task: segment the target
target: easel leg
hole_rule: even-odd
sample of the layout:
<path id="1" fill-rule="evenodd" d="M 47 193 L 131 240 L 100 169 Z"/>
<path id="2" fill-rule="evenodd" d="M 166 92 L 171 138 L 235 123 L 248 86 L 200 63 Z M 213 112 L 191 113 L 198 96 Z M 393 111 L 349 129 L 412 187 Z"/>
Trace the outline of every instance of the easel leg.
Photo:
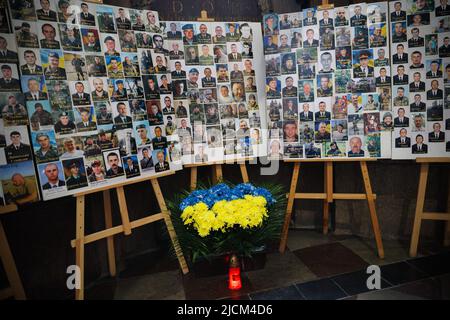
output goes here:
<path id="1" fill-rule="evenodd" d="M 193 191 L 197 188 L 197 167 L 191 167 L 190 187 L 190 190 Z"/>
<path id="2" fill-rule="evenodd" d="M 121 217 L 125 235 L 130 235 L 131 233 L 131 225 L 129 219 L 129 215 L 128 211 L 127 206 L 124 189 L 123 187 L 118 187 L 116 188 Z"/>
<path id="3" fill-rule="evenodd" d="M 19 274 L 18 274 L 13 255 L 12 255 L 2 223 L 0 222 L 0 255 L 3 266 L 12 291 L 16 300 L 25 300 L 26 298 L 25 294 Z"/>
<path id="4" fill-rule="evenodd" d="M 419 183 L 418 190 L 416 206 L 414 222 L 411 240 L 410 249 L 410 257 L 416 257 L 417 255 L 418 242 L 419 238 L 422 219 L 422 215 L 424 206 L 426 190 L 428 174 L 429 170 L 429 163 L 421 163 Z"/>
<path id="5" fill-rule="evenodd" d="M 170 217 L 170 213 L 168 210 L 157 179 L 151 179 L 152 186 L 157 200 L 167 228 L 172 244 L 174 247 L 179 263 L 180 267 L 182 270 L 183 274 L 187 274 L 189 271 L 187 264 L 180 246 Z"/>
<path id="6" fill-rule="evenodd" d="M 444 238 L 444 246 L 450 246 L 450 221 L 446 221 L 446 226 Z M 449 175 L 449 180 L 448 189 L 449 189 L 448 193 L 447 204 L 447 208 L 446 212 L 449 213 L 450 213 L 450 172 Z"/>
<path id="7" fill-rule="evenodd" d="M 246 168 L 246 164 L 244 163 L 240 163 L 242 164 L 239 164 L 242 177 L 242 179 L 244 183 L 248 183 L 249 181 L 248 173 Z"/>
<path id="8" fill-rule="evenodd" d="M 323 202 L 323 233 L 325 236 L 328 232 L 329 228 L 329 205 L 333 200 L 333 163 L 330 161 L 328 161 L 324 163 L 324 187 L 327 197 Z"/>
<path id="9" fill-rule="evenodd" d="M 285 219 L 281 235 L 281 239 L 279 249 L 280 253 L 284 253 L 286 246 L 289 228 L 293 206 L 295 198 L 295 194 L 296 190 L 300 167 L 300 162 L 295 162 L 293 172 L 288 199 L 287 208 L 286 212 Z"/>
<path id="10" fill-rule="evenodd" d="M 80 283 L 75 295 L 76 300 L 84 300 L 84 239 L 85 209 L 85 195 L 81 195 L 76 198 L 76 244 L 76 264 L 78 267 L 80 272 L 79 277 Z"/>
<path id="11" fill-rule="evenodd" d="M 222 181 L 223 181 L 223 177 L 222 166 L 221 164 L 218 164 L 214 165 L 215 169 L 215 174 L 216 182 L 214 183 L 218 183 Z"/>
<path id="12" fill-rule="evenodd" d="M 378 219 L 376 212 L 375 202 L 372 190 L 370 179 L 368 172 L 367 165 L 366 161 L 361 161 L 360 164 L 362 174 L 364 182 L 367 199 L 370 213 L 371 217 L 372 225 L 376 242 L 378 253 L 379 258 L 384 259 L 384 250 L 381 235 Z"/>
<path id="13" fill-rule="evenodd" d="M 114 248 L 114 240 L 113 236 L 108 236 L 107 239 L 108 262 L 110 274 L 113 278 L 116 274 L 115 251 Z M 110 190 L 104 190 L 103 193 L 104 210 L 105 218 L 105 223 L 106 229 L 108 229 L 112 228 L 112 218 L 111 207 Z"/>

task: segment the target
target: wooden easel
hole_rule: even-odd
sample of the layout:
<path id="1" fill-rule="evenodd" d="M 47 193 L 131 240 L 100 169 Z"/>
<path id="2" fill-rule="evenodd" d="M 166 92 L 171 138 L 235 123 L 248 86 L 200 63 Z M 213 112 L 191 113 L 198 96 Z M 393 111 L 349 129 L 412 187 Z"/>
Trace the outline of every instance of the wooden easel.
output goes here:
<path id="1" fill-rule="evenodd" d="M 197 168 L 203 166 L 211 166 L 212 172 L 212 183 L 215 184 L 223 180 L 222 164 L 233 164 L 232 160 L 228 161 L 222 161 L 201 163 L 189 164 L 184 165 L 185 168 L 190 168 L 190 174 L 191 172 L 190 181 L 190 190 L 192 191 L 197 188 L 198 174 Z M 245 184 L 249 182 L 248 172 L 246 166 L 245 161 L 250 159 L 237 160 L 238 165 L 239 163 L 242 179 Z"/>
<path id="2" fill-rule="evenodd" d="M 368 204 L 379 257 L 384 259 L 384 252 L 380 230 L 375 204 L 376 195 L 373 194 L 366 161 L 375 161 L 377 159 L 369 158 L 367 159 L 313 159 L 285 159 L 284 162 L 294 162 L 294 167 L 289 194 L 287 195 L 288 199 L 286 214 L 280 242 L 279 250 L 282 254 L 285 251 L 293 206 L 295 199 L 323 200 L 323 234 L 327 234 L 329 226 L 329 205 L 335 200 L 367 200 Z M 334 193 L 333 188 L 333 162 L 359 162 L 364 183 L 365 189 L 365 193 Z M 299 175 L 301 162 L 324 162 L 324 193 L 296 193 L 296 189 Z"/>
<path id="3" fill-rule="evenodd" d="M 26 296 L 24 290 L 20 277 L 17 270 L 13 255 L 12 255 L 6 235 L 1 220 L 0 221 L 0 256 L 10 287 L 7 288 L 0 291 L 0 300 L 6 299 L 12 297 L 13 297 L 17 300 L 25 300 Z M 12 212 L 19 210 L 16 205 L 9 205 L 0 207 L 0 214 L 4 214 Z"/>
<path id="4" fill-rule="evenodd" d="M 181 249 L 170 217 L 170 213 L 165 202 L 157 179 L 164 176 L 174 174 L 174 171 L 167 171 L 153 176 L 141 178 L 109 185 L 93 190 L 82 192 L 74 195 L 76 198 L 76 239 L 71 241 L 71 246 L 76 249 L 76 264 L 80 269 L 80 288 L 76 290 L 76 300 L 84 299 L 84 245 L 90 243 L 107 238 L 107 246 L 109 270 L 112 277 L 116 276 L 116 269 L 113 236 L 122 232 L 126 235 L 131 235 L 132 229 L 161 220 L 164 220 L 177 256 L 181 271 L 185 274 L 189 272 L 188 267 Z M 161 212 L 136 220 L 130 222 L 123 186 L 140 182 L 150 180 L 152 186 Z M 85 223 L 85 195 L 103 191 L 103 196 L 105 220 L 106 229 L 94 233 L 86 236 L 84 231 Z M 110 189 L 116 189 L 122 223 L 123 224 L 112 227 L 112 221 L 110 195 Z"/>
<path id="5" fill-rule="evenodd" d="M 424 206 L 426 194 L 426 190 L 430 163 L 450 163 L 450 158 L 419 158 L 415 161 L 420 164 L 420 175 L 418 189 L 414 223 L 411 237 L 410 252 L 409 251 L 411 257 L 416 257 L 422 220 L 441 220 L 446 221 L 446 231 L 444 241 L 444 245 L 446 246 L 450 245 L 450 187 L 448 191 L 447 208 L 447 212 L 443 213 L 437 212 L 424 212 Z"/>

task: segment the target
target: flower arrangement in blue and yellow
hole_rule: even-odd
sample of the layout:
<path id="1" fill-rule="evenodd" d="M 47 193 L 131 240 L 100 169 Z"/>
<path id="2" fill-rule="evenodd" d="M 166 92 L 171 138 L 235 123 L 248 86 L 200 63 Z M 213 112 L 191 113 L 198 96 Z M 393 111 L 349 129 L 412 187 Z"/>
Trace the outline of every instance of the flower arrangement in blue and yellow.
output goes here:
<path id="1" fill-rule="evenodd" d="M 272 185 L 265 187 L 256 186 L 249 183 L 244 183 L 234 186 L 224 183 L 220 183 L 210 188 L 198 189 L 190 193 L 185 193 L 169 204 L 172 213 L 171 215 L 182 249 L 189 254 L 194 262 L 200 256 L 207 258 L 213 255 L 219 255 L 233 252 L 243 255 L 249 255 L 258 248 L 267 245 L 270 241 L 279 239 L 284 215 L 283 209 L 285 199 L 281 186 Z"/>

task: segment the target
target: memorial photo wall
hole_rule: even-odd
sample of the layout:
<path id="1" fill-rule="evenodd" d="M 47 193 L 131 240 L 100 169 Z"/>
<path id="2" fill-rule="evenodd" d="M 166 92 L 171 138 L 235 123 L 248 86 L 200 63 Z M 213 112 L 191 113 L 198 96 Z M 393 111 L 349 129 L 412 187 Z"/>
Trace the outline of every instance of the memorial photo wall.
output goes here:
<path id="1" fill-rule="evenodd" d="M 149 10 L 138 10 L 70 0 L 10 0 L 12 26 L 17 44 L 19 61 L 20 83 L 25 94 L 25 100 L 31 131 L 31 147 L 37 163 L 40 185 L 44 200 L 55 198 L 133 178 L 181 168 L 181 151 L 177 136 L 167 135 L 167 125 L 173 112 L 170 108 L 173 99 L 170 87 L 159 86 L 168 76 L 167 58 L 157 12 Z"/>
<path id="2" fill-rule="evenodd" d="M 0 206 L 17 204 L 15 205 L 21 205 L 39 200 L 39 195 L 32 153 L 32 149 L 29 137 L 28 125 L 29 121 L 26 108 L 24 96 L 21 91 L 18 67 L 19 62 L 16 44 L 8 11 L 8 5 L 6 0 L 1 0 L 0 5 L 0 67 L 1 71 L 0 82 L 0 192 Z"/>
<path id="3" fill-rule="evenodd" d="M 161 24 L 167 45 L 171 73 L 168 81 L 172 83 L 175 113 L 172 130 L 179 135 L 184 164 L 263 156 L 267 153 L 266 136 L 263 131 L 266 127 L 264 100 L 264 62 L 261 27 L 260 23 L 238 22 L 204 22 L 166 21 Z"/>
<path id="4" fill-rule="evenodd" d="M 392 159 L 412 159 L 420 157 L 450 157 L 450 5 L 447 0 L 407 0 L 389 2 L 391 27 L 392 33 L 391 39 L 393 82 L 393 113 L 390 121 L 393 128 L 392 143 Z"/>
<path id="5" fill-rule="evenodd" d="M 306 9 L 301 12 L 265 15 L 263 19 L 264 45 L 266 76 L 266 106 L 268 121 L 268 153 L 271 158 L 303 158 L 358 157 L 390 158 L 391 130 L 383 125 L 383 118 L 387 115 L 392 116 L 391 101 L 392 96 L 389 43 L 388 2 L 370 3 L 361 3 L 344 7 L 324 6 Z"/>

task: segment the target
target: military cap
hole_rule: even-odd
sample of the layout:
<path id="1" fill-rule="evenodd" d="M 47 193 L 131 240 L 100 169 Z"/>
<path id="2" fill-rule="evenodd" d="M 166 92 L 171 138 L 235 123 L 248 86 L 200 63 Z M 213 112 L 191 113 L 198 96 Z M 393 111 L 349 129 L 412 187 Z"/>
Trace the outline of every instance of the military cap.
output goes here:
<path id="1" fill-rule="evenodd" d="M 193 68 L 191 69 L 190 69 L 189 73 L 195 73 L 199 74 L 199 72 L 197 68 Z"/>
<path id="2" fill-rule="evenodd" d="M 61 112 L 63 113 L 60 113 L 59 117 L 65 116 L 69 116 L 70 115 L 66 112 Z"/>
<path id="3" fill-rule="evenodd" d="M 102 165 L 100 164 L 102 163 L 98 160 L 94 160 L 92 163 L 91 167 L 92 166 L 93 167 Z"/>
<path id="4" fill-rule="evenodd" d="M 146 128 L 145 124 L 140 124 L 135 128 L 138 129 L 146 129 Z"/>
<path id="5" fill-rule="evenodd" d="M 182 30 L 186 30 L 193 29 L 193 24 L 185 24 L 182 28 Z"/>
<path id="6" fill-rule="evenodd" d="M 56 52 L 50 52 L 48 55 L 48 57 L 58 58 L 59 60 L 59 54 Z"/>
<path id="7" fill-rule="evenodd" d="M 362 52 L 361 54 L 360 52 L 359 59 L 368 59 L 368 57 L 369 57 L 367 52 Z"/>

